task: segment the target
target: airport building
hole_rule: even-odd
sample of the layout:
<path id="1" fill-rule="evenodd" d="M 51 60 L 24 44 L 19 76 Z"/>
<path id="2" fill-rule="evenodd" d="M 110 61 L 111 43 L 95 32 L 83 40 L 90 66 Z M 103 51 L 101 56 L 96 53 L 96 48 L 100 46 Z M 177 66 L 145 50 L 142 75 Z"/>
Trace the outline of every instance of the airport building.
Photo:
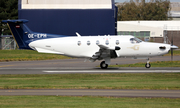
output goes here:
<path id="1" fill-rule="evenodd" d="M 58 34 L 72 36 L 77 35 L 74 33 L 78 32 L 81 35 L 87 36 L 92 35 L 116 35 L 117 21 L 117 12 L 114 0 L 18 0 L 19 4 L 18 15 L 19 19 L 26 19 L 30 21 L 27 24 L 32 31 L 49 33 L 54 34 Z"/>
<path id="2" fill-rule="evenodd" d="M 169 16 L 173 19 L 171 20 L 180 21 L 180 2 L 172 2 L 171 4 L 171 8 L 170 15 Z"/>

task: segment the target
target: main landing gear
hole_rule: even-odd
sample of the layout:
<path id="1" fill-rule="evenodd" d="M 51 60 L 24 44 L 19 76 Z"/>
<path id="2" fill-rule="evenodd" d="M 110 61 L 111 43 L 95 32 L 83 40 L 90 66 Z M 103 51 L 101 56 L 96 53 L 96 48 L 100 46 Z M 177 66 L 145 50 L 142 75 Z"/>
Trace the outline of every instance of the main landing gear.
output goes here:
<path id="1" fill-rule="evenodd" d="M 107 69 L 108 66 L 109 65 L 104 62 L 106 61 L 102 61 L 100 64 L 100 67 L 103 69 Z"/>
<path id="2" fill-rule="evenodd" d="M 151 66 L 149 58 L 146 60 L 148 60 L 146 64 L 145 65 L 146 68 L 150 68 Z"/>
<path id="3" fill-rule="evenodd" d="M 108 67 L 108 63 L 107 65 L 105 61 L 102 61 L 100 64 L 101 69 L 107 69 Z M 150 68 L 151 66 L 149 58 L 148 57 L 147 62 L 145 65 L 146 68 Z"/>

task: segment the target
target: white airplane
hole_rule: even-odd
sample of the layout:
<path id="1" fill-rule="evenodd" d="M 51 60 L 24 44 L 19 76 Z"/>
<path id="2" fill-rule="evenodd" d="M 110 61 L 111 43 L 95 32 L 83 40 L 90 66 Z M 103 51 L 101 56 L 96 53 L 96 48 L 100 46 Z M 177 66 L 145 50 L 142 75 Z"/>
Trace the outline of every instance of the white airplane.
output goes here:
<path id="1" fill-rule="evenodd" d="M 100 63 L 100 67 L 103 69 L 107 69 L 110 64 L 111 59 L 120 58 L 128 58 L 130 57 L 136 59 L 147 59 L 147 63 L 145 65 L 146 69 L 151 67 L 149 59 L 151 57 L 157 56 L 161 56 L 168 53 L 169 51 L 173 49 L 177 49 L 178 47 L 173 45 L 160 43 L 155 43 L 145 42 L 133 36 L 121 36 L 123 35 L 115 36 L 82 36 L 77 33 L 76 34 L 77 36 L 70 37 L 59 35 L 55 35 L 43 33 L 40 33 L 32 32 L 24 23 L 28 22 L 28 20 L 22 20 L 18 19 L 20 20 L 7 20 L 1 21 L 8 24 L 17 43 L 19 48 L 22 49 L 29 49 L 29 48 L 37 51 L 41 53 L 50 53 L 63 55 L 71 57 L 81 58 L 85 58 L 90 60 L 88 61 L 94 62 L 97 60 L 105 60 Z"/>

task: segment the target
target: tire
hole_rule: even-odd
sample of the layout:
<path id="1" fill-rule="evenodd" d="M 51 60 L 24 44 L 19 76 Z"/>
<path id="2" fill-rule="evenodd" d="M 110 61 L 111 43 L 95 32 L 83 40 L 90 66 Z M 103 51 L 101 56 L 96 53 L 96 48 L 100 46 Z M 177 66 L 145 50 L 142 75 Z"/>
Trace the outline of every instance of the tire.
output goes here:
<path id="1" fill-rule="evenodd" d="M 109 64 L 105 64 L 105 61 L 102 61 L 100 65 L 101 69 L 107 69 L 108 65 Z"/>
<path id="2" fill-rule="evenodd" d="M 151 64 L 150 63 L 146 63 L 145 66 L 146 68 L 150 68 L 151 66 Z"/>

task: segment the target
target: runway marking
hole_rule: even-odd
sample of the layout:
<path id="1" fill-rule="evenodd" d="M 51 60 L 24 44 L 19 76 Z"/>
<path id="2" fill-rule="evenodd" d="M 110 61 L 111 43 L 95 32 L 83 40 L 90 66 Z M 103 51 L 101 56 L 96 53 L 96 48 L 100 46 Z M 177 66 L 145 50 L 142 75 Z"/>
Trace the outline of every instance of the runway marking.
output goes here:
<path id="1" fill-rule="evenodd" d="M 74 70 L 76 71 L 72 70 L 62 70 L 58 71 L 42 71 L 45 73 L 162 73 L 160 72 L 165 73 L 179 73 L 180 71 L 180 70 Z"/>

